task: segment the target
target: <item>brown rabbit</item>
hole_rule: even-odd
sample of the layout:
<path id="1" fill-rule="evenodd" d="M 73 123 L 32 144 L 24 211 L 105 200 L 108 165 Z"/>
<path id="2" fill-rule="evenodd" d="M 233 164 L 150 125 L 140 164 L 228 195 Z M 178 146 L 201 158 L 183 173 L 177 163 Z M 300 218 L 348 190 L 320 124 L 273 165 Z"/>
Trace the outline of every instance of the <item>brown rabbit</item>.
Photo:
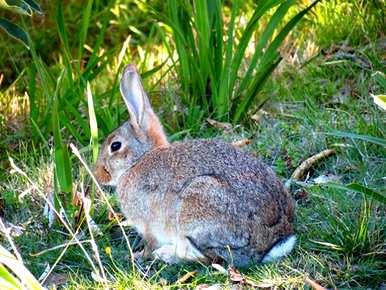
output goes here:
<path id="1" fill-rule="evenodd" d="M 116 186 L 120 201 L 122 211 L 130 224 L 134 226 L 147 242 L 147 251 L 168 263 L 175 263 L 186 260 L 206 263 L 220 259 L 232 264 L 243 267 L 254 263 L 270 261 L 288 254 L 295 245 L 296 239 L 293 230 L 294 213 L 291 200 L 286 190 L 270 168 L 263 164 L 250 154 L 221 141 L 209 140 L 197 140 L 169 143 L 159 120 L 152 109 L 134 65 L 127 65 L 121 79 L 120 90 L 129 111 L 131 118 L 109 136 L 104 143 L 96 166 L 96 176 L 102 184 Z"/>

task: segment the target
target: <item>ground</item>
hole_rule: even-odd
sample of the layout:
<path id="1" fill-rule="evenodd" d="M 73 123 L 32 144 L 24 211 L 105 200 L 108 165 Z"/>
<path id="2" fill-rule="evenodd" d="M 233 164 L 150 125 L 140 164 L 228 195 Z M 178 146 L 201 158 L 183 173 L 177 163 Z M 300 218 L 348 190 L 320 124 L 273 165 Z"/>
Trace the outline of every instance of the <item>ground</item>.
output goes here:
<path id="1" fill-rule="evenodd" d="M 230 141 L 248 138 L 253 142 L 243 149 L 253 152 L 274 170 L 283 182 L 287 181 L 302 161 L 326 149 L 335 149 L 336 155 L 319 161 L 308 171 L 301 182 L 294 182 L 289 189 L 296 209 L 295 230 L 299 239 L 296 248 L 288 257 L 278 262 L 241 269 L 241 278 L 233 269 L 225 273 L 216 267 L 193 264 L 173 266 L 156 261 L 144 263 L 133 270 L 126 242 L 118 226 L 108 218 L 108 207 L 100 195 L 95 196 L 94 221 L 99 229 L 92 236 L 84 225 L 78 235 L 92 262 L 88 260 L 82 249 L 75 245 L 71 236 L 60 223 L 50 227 L 42 214 L 46 201 L 42 198 L 52 191 L 54 155 L 52 149 L 44 144 L 33 145 L 25 139 L 27 133 L 3 126 L 2 131 L 0 171 L 0 213 L 3 219 L 22 228 L 22 234 L 14 234 L 13 239 L 28 269 L 37 277 L 41 276 L 48 265 L 55 265 L 50 280 L 66 289 L 104 289 L 106 285 L 112 289 L 172 289 L 216 286 L 222 289 L 254 287 L 272 289 L 309 289 L 318 285 L 328 288 L 384 289 L 386 285 L 386 205 L 369 195 L 335 188 L 318 182 L 325 175 L 329 181 L 340 184 L 358 183 L 384 194 L 386 186 L 386 147 L 373 141 L 372 136 L 386 140 L 386 112 L 374 104 L 371 94 L 382 94 L 384 90 L 374 77 L 375 71 L 385 71 L 385 41 L 376 35 L 376 41 L 357 40 L 354 36 L 347 41 L 337 41 L 332 44 L 323 38 L 320 45 L 329 44 L 304 63 L 297 55 L 307 55 L 307 51 L 300 53 L 286 52 L 282 63 L 265 85 L 262 94 L 271 97 L 264 107 L 242 126 L 235 127 L 230 134 L 203 122 L 200 130 L 192 134 L 174 134 L 172 139 L 191 138 L 217 138 Z M 90 179 L 82 165 L 72 156 L 75 179 L 74 186 L 78 190 L 91 187 Z M 100 260 L 108 282 L 96 281 L 93 268 L 100 269 L 89 240 L 95 240 L 99 251 Z M 132 230 L 126 227 L 126 232 L 134 251 L 142 246 L 142 242 Z M 106 193 L 115 210 L 119 212 L 117 200 L 112 191 Z M 8 157 L 27 175 L 22 175 L 11 168 Z"/>

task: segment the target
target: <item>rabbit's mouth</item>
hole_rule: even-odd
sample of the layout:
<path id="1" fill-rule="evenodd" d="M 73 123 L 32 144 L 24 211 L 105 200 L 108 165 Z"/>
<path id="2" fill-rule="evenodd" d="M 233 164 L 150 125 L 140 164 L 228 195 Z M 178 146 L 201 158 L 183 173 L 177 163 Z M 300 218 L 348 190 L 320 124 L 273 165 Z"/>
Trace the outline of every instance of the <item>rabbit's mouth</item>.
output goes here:
<path id="1" fill-rule="evenodd" d="M 107 185 L 112 179 L 111 175 L 108 170 L 107 170 L 105 166 L 101 165 L 97 165 L 96 167 L 95 174 L 98 181 L 99 182 L 104 185 Z"/>

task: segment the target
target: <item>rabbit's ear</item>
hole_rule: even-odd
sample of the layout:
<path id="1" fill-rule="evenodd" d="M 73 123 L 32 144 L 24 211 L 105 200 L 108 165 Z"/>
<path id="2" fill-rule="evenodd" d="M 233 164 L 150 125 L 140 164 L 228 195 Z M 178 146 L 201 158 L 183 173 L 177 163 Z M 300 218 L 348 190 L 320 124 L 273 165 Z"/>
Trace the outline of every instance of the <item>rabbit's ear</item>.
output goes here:
<path id="1" fill-rule="evenodd" d="M 166 145 L 168 144 L 167 139 L 160 122 L 152 109 L 149 101 L 141 81 L 140 76 L 136 69 L 135 65 L 129 63 L 125 68 L 121 78 L 120 86 L 120 90 L 131 117 L 131 124 L 147 135 L 155 146 Z"/>
<path id="2" fill-rule="evenodd" d="M 143 123 L 143 119 L 146 108 L 151 110 L 149 101 L 145 92 L 139 75 L 136 69 L 135 65 L 130 64 L 126 66 L 122 75 L 120 85 L 120 90 L 123 98 L 129 111 L 131 118 L 132 123 L 139 126 Z"/>

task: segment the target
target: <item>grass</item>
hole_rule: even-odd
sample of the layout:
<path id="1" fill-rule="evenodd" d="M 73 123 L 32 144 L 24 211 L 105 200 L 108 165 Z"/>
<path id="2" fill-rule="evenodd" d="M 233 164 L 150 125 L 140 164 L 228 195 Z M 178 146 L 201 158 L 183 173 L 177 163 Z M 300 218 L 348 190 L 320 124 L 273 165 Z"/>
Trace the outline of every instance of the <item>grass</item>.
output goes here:
<path id="1" fill-rule="evenodd" d="M 208 2 L 199 0 L 192 4 L 188 1 L 181 1 L 169 0 L 167 5 L 169 8 L 165 23 L 173 33 L 173 40 L 178 56 L 175 69 L 181 85 L 180 98 L 184 105 L 188 107 L 189 113 L 186 117 L 186 125 L 190 128 L 196 124 L 200 124 L 205 116 L 212 116 L 219 120 L 230 121 L 234 124 L 240 123 L 248 112 L 248 107 L 253 103 L 262 106 L 266 100 L 261 98 L 259 93 L 264 83 L 279 63 L 281 59 L 278 49 L 286 37 L 294 28 L 297 23 L 319 2 L 317 0 L 290 18 L 287 16 L 287 12 L 296 5 L 295 1 L 266 1 L 260 5 L 248 7 L 252 10 L 251 17 L 246 16 L 241 9 L 239 1 L 234 1 L 230 7 L 227 16 L 226 11 L 227 6 L 221 1 Z M 239 19 L 245 17 L 247 23 L 243 25 Z M 252 49 L 248 49 L 251 43 L 257 41 Z M 173 53 L 169 50 L 171 60 L 174 61 Z"/>
<path id="2" fill-rule="evenodd" d="M 339 11 L 338 16 L 329 11 L 344 1 L 331 1 L 331 6 L 325 3 L 317 9 L 326 9 L 315 20 L 309 19 L 312 38 L 321 41 L 315 45 L 324 48 L 315 56 L 303 57 L 314 51 L 307 41 L 300 42 L 294 51 L 288 44 L 283 49 L 284 59 L 272 78 L 267 81 L 261 92 L 263 98 L 271 98 L 259 113 L 251 106 L 245 125 L 235 128 L 234 134 L 226 135 L 203 122 L 197 130 L 175 131 L 172 107 L 178 90 L 175 83 L 160 70 L 145 80 L 151 96 L 173 139 L 196 137 L 230 139 L 249 137 L 254 141 L 247 149 L 254 152 L 275 170 L 282 180 L 288 179 L 296 167 L 307 158 L 327 148 L 337 149 L 337 155 L 316 164 L 307 175 L 308 184 L 293 184 L 291 190 L 297 213 L 296 228 L 300 242 L 295 251 L 287 258 L 277 263 L 260 265 L 244 270 L 242 274 L 261 288 L 309 289 L 308 278 L 327 288 L 364 288 L 377 289 L 384 287 L 386 262 L 386 206 L 367 195 L 311 183 L 316 177 L 327 174 L 335 176 L 344 184 L 356 182 L 382 193 L 386 187 L 386 147 L 373 142 L 329 133 L 337 131 L 386 139 L 386 114 L 375 105 L 369 93 L 380 94 L 385 91 L 372 76 L 374 72 L 383 70 L 385 54 L 379 39 L 381 32 L 371 20 L 373 13 L 365 19 L 357 15 L 344 17 L 345 13 Z M 144 264 L 142 268 L 132 272 L 128 249 L 118 226 L 108 218 L 108 207 L 100 195 L 95 196 L 94 220 L 101 231 L 93 233 L 108 283 L 96 282 L 91 273 L 93 268 L 78 245 L 56 248 L 73 240 L 63 226 L 57 224 L 50 228 L 42 214 L 45 203 L 44 197 L 55 190 L 54 176 L 56 159 L 52 144 L 57 139 L 62 138 L 61 143 L 75 142 L 92 164 L 96 139 L 102 140 L 107 132 L 118 125 L 127 115 L 113 87 L 119 66 L 118 56 L 126 34 L 124 26 L 133 22 L 129 9 L 116 9 L 124 2 L 116 1 L 108 13 L 99 1 L 95 1 L 95 15 L 91 16 L 87 44 L 98 48 L 93 21 L 101 15 L 112 17 L 113 25 L 110 45 L 104 33 L 98 50 L 111 61 L 100 70 L 96 67 L 83 77 L 91 86 L 91 93 L 84 94 L 87 84 L 75 64 L 66 64 L 63 53 L 54 48 L 58 40 L 48 41 L 47 46 L 55 54 L 48 57 L 42 54 L 43 64 L 42 70 L 47 70 L 53 81 L 46 84 L 49 92 L 53 94 L 58 75 L 64 74 L 63 85 L 58 93 L 59 103 L 70 96 L 71 78 L 62 68 L 66 67 L 74 72 L 75 95 L 82 99 L 77 117 L 83 120 L 83 126 L 72 121 L 74 133 L 91 131 L 80 138 L 74 138 L 70 128 L 57 130 L 60 136 L 45 135 L 46 141 L 31 142 L 31 128 L 24 126 L 24 112 L 28 110 L 22 91 L 27 83 L 31 93 L 31 81 L 39 72 L 21 65 L 29 57 L 11 57 L 10 47 L 2 51 L 1 62 L 14 61 L 12 72 L 5 70 L 7 89 L 0 90 L 0 133 L 0 215 L 7 221 L 24 228 L 23 234 L 12 236 L 28 268 L 38 278 L 48 265 L 56 264 L 51 279 L 58 282 L 61 277 L 66 283 L 61 286 L 66 289 L 126 289 L 194 288 L 204 284 L 232 288 L 233 284 L 229 277 L 209 266 L 193 264 L 170 266 L 157 262 Z M 121 55 L 123 63 L 135 60 L 144 61 L 144 71 L 154 66 L 156 57 L 146 46 L 146 37 L 150 32 L 150 22 L 140 23 L 128 50 Z M 73 180 L 71 189 L 74 193 L 91 188 L 90 178 L 73 154 L 69 152 Z M 78 14 L 71 15 L 71 7 L 62 11 L 66 20 L 67 36 L 70 47 L 78 47 L 84 36 L 70 37 L 77 21 L 86 21 Z M 91 237 L 86 226 L 82 226 L 78 237 L 97 268 L 97 264 L 91 244 L 87 242 Z M 19 166 L 36 185 L 34 188 L 22 175 L 11 172 L 8 156 Z M 141 242 L 133 231 L 125 228 L 134 250 L 141 248 Z M 335 25 L 337 20 L 342 30 L 325 36 L 321 28 Z M 100 134 L 88 125 L 95 112 Z M 191 270 L 198 272 L 186 282 L 177 281 Z M 117 200 L 113 193 L 107 195 L 115 210 L 119 211 Z M 44 95 L 38 80 L 35 85 L 36 99 Z M 80 223 L 76 218 L 70 218 L 70 227 L 75 231 Z M 153 53 L 157 56 L 160 39 L 155 39 Z M 12 43 L 17 56 L 20 52 L 19 44 Z M 111 51 L 108 57 L 100 51 L 109 47 Z M 93 57 L 92 53 L 84 49 L 84 58 Z M 113 99 L 111 107 L 103 100 Z M 135 53 L 130 51 L 134 46 L 139 47 Z M 8 88 L 11 79 L 18 79 Z M 1 236 L 1 245 L 8 245 Z M 71 216 L 76 216 L 77 212 L 67 212 Z M 104 60 L 95 54 L 99 62 Z"/>
<path id="3" fill-rule="evenodd" d="M 328 102 L 318 100 L 316 96 L 339 93 L 339 85 L 333 93 L 328 83 L 354 76 L 353 90 L 366 91 L 370 85 L 372 90 L 380 92 L 369 73 L 360 81 L 361 76 L 352 71 L 353 64 L 347 63 L 337 71 L 337 67 L 321 66 L 325 57 L 321 57 L 300 72 L 307 80 L 314 77 L 316 67 L 323 68 L 317 71 L 324 77 L 325 86 L 311 91 L 291 89 L 286 96 L 287 102 L 265 108 L 267 112 L 259 122 L 259 126 L 245 132 L 240 128 L 236 137 L 247 134 L 255 139 L 250 150 L 255 152 L 271 165 L 282 178 L 288 178 L 300 161 L 323 149 L 333 147 L 339 150 L 338 155 L 317 165 L 310 174 L 310 179 L 328 173 L 339 176 L 344 183 L 355 181 L 379 190 L 385 188 L 385 149 L 378 145 L 352 139 L 345 139 L 324 134 L 334 130 L 348 131 L 385 138 L 386 134 L 384 127 L 369 126 L 368 119 L 374 124 L 385 121 L 384 113 L 377 108 L 367 94 L 359 95 L 355 102 L 343 102 L 332 107 Z M 281 262 L 249 269 L 244 275 L 259 284 L 288 288 L 295 287 L 304 287 L 304 277 L 308 277 L 327 287 L 364 287 L 377 288 L 384 281 L 385 235 L 386 226 L 384 205 L 360 195 L 317 186 L 293 188 L 292 193 L 296 199 L 297 219 L 296 226 L 300 241 L 298 248 L 290 257 Z M 161 280 L 166 279 L 175 289 L 182 285 L 172 284 L 187 271 L 195 270 L 199 273 L 183 286 L 193 288 L 197 285 L 220 283 L 226 287 L 231 287 L 230 280 L 213 269 L 197 265 L 178 267 L 159 264 L 153 265 L 147 280 L 137 273 L 126 274 L 129 267 L 127 251 L 116 227 L 109 225 L 106 219 L 106 207 L 98 200 L 95 220 L 101 227 L 104 236 L 96 236 L 101 253 L 103 264 L 111 273 L 110 288 L 158 288 Z M 10 202 L 14 207 L 6 209 L 6 218 L 16 224 L 34 221 L 26 227 L 26 234 L 15 240 L 22 253 L 33 253 L 58 245 L 69 239 L 59 228 L 53 231 L 41 226 L 38 216 L 42 200 L 33 194 L 27 196 L 22 203 L 18 202 L 16 196 L 28 187 L 19 176 L 13 175 L 4 184 L 1 191 L 15 194 Z M 70 247 L 59 263 L 55 272 L 71 272 L 68 289 L 87 289 L 104 286 L 91 280 L 89 266 L 77 247 Z M 38 181 L 41 188 L 48 190 L 46 183 L 53 163 L 52 154 L 45 149 L 27 153 L 22 147 L 17 163 L 23 167 L 31 178 Z M 59 255 L 60 249 L 35 257 L 26 257 L 27 265 L 37 277 L 41 274 L 47 262 L 52 264 Z M 288 77 L 293 75 L 282 74 L 271 83 L 274 87 Z M 112 260 L 102 251 L 107 247 L 112 247 Z M 302 82 L 300 78 L 288 88 L 282 87 L 283 90 L 294 88 Z M 16 211 L 24 214 L 11 215 Z M 51 156 L 47 161 L 42 156 Z M 90 238 L 85 232 L 84 239 Z"/>

